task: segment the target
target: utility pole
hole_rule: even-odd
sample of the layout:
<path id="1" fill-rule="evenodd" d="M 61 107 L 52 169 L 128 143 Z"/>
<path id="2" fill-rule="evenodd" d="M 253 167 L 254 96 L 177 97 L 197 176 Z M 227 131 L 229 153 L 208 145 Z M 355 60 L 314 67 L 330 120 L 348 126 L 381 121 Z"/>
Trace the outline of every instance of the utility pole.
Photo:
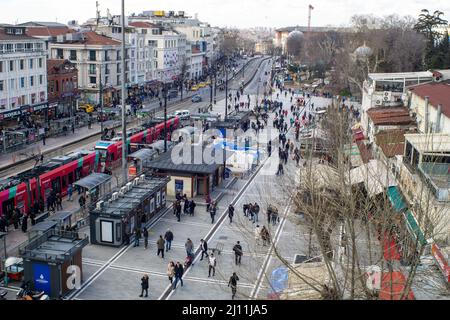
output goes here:
<path id="1" fill-rule="evenodd" d="M 127 183 L 128 179 L 127 164 L 127 140 L 126 123 L 126 90 L 125 86 L 126 82 L 126 64 L 125 58 L 126 54 L 125 45 L 125 7 L 124 0 L 122 0 L 121 4 L 122 8 L 122 66 L 123 72 L 121 93 L 122 95 L 122 160 L 123 180 L 123 184 Z"/>
<path id="2" fill-rule="evenodd" d="M 100 105 L 100 118 L 101 130 L 100 135 L 101 133 L 101 139 L 103 140 L 103 101 L 103 90 L 102 71 L 102 66 L 100 63 L 99 68 L 100 87 L 99 89 L 100 93 L 100 97 L 99 101 Z"/>
<path id="3" fill-rule="evenodd" d="M 311 13 L 314 8 L 312 5 L 309 5 L 308 23 L 308 32 L 312 31 L 311 30 Z"/>
<path id="4" fill-rule="evenodd" d="M 210 83 L 210 106 L 212 112 L 213 98 L 213 69 L 212 69 L 213 67 L 212 66 L 209 73 Z"/>
<path id="5" fill-rule="evenodd" d="M 225 115 L 224 119 L 227 120 L 227 116 L 228 102 L 228 62 L 229 60 L 227 55 L 227 63 L 225 65 L 225 97 L 226 95 L 225 104 Z"/>
<path id="6" fill-rule="evenodd" d="M 164 102 L 164 152 L 167 152 L 167 86 L 165 82 L 164 82 L 163 86 Z"/>

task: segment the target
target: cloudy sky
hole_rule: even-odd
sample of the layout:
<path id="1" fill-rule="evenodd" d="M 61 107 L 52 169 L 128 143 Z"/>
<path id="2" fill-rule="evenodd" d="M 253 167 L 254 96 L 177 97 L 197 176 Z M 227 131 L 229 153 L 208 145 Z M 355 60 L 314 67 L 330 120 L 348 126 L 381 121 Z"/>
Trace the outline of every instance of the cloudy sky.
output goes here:
<path id="1" fill-rule="evenodd" d="M 438 9 L 443 11 L 446 19 L 450 21 L 450 1 L 408 0 L 379 0 L 375 1 L 365 0 L 202 0 L 126 0 L 125 4 L 127 14 L 133 13 L 139 13 L 145 10 L 151 10 L 184 11 L 193 17 L 196 12 L 202 21 L 208 22 L 215 26 L 253 27 L 251 26 L 279 27 L 291 25 L 307 25 L 308 13 L 308 3 L 314 6 L 312 21 L 313 26 L 333 25 L 337 26 L 347 24 L 353 14 L 371 13 L 382 16 L 394 13 L 405 15 L 417 16 L 424 7 L 432 11 Z M 88 18 L 95 17 L 95 0 L 0 0 L 0 23 L 19 23 L 32 20 L 41 21 L 55 21 L 66 23 L 70 20 L 86 21 Z M 120 13 L 120 0 L 99 0 L 101 13 L 105 14 L 108 7 L 113 15 Z"/>

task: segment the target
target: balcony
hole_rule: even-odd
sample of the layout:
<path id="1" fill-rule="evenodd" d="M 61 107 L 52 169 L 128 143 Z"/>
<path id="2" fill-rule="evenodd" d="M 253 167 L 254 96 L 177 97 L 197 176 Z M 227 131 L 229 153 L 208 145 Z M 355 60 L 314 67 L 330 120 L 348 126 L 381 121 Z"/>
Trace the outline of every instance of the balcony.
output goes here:
<path id="1" fill-rule="evenodd" d="M 420 163 L 418 171 L 419 175 L 422 179 L 427 185 L 435 196 L 437 201 L 442 202 L 446 202 L 450 201 L 449 193 L 450 185 L 450 164 L 444 163 Z"/>

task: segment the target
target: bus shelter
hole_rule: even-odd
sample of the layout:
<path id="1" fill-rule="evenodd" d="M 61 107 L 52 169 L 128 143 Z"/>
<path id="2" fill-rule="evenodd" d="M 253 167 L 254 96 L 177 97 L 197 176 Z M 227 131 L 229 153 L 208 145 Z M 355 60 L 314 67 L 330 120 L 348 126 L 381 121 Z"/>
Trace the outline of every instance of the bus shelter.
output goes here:
<path id="1" fill-rule="evenodd" d="M 94 173 L 74 183 L 75 186 L 81 189 L 81 192 L 85 195 L 86 201 L 86 205 L 88 206 L 93 204 L 99 199 L 105 195 L 111 192 L 111 181 L 112 177 L 109 175 L 101 173 Z"/>
<path id="2" fill-rule="evenodd" d="M 90 227 L 91 243 L 101 245 L 117 247 L 128 243 L 132 234 L 136 228 L 141 228 L 152 220 L 158 212 L 162 211 L 166 206 L 166 192 L 167 184 L 170 179 L 166 177 L 154 178 L 148 178 L 142 175 L 110 195 L 102 199 L 90 212 Z"/>

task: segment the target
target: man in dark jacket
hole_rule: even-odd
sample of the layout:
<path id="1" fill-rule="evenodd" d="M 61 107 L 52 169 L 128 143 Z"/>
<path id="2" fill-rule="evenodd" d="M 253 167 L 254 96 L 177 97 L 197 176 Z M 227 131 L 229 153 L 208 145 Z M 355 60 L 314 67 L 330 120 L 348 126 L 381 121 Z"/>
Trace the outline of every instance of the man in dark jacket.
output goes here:
<path id="1" fill-rule="evenodd" d="M 215 215 L 216 215 L 217 206 L 216 202 L 213 202 L 211 205 L 210 210 L 210 214 L 212 222 L 210 223 L 214 224 Z"/>
<path id="2" fill-rule="evenodd" d="M 157 255 L 159 256 L 160 252 L 162 254 L 162 258 L 164 258 L 164 249 L 165 241 L 162 236 L 161 234 L 160 237 L 157 242 Z"/>
<path id="3" fill-rule="evenodd" d="M 208 248 L 207 243 L 204 239 L 201 239 L 201 244 L 200 246 L 202 255 L 201 253 L 201 259 L 202 261 L 205 254 L 207 258 L 208 257 L 208 253 L 207 252 Z"/>
<path id="4" fill-rule="evenodd" d="M 234 214 L 234 207 L 231 203 L 228 208 L 228 216 L 230 220 L 230 225 L 232 222 L 232 221 Z"/>
<path id="5" fill-rule="evenodd" d="M 13 223 L 15 230 L 17 230 L 19 225 L 20 219 L 20 211 L 16 208 L 14 211 L 14 213 L 12 217 L 13 221 Z"/>
<path id="6" fill-rule="evenodd" d="M 22 220 L 22 227 L 21 225 L 23 233 L 26 233 L 27 229 L 28 221 L 28 217 L 27 215 L 23 215 Z"/>
<path id="7" fill-rule="evenodd" d="M 173 241 L 174 237 L 174 236 L 170 229 L 168 229 L 165 234 L 164 238 L 166 241 L 166 252 L 170 250 L 171 248 L 171 242 Z"/>
<path id="8" fill-rule="evenodd" d="M 196 202 L 195 204 L 194 200 L 191 200 L 189 204 L 189 212 L 190 216 L 194 216 L 195 206 L 196 208 Z"/>
<path id="9" fill-rule="evenodd" d="M 147 249 L 148 245 L 148 240 L 149 234 L 147 228 L 144 228 L 143 234 L 144 240 L 144 249 Z"/>
<path id="10" fill-rule="evenodd" d="M 237 288 L 237 281 L 239 281 L 239 278 L 235 272 L 232 273 L 234 274 L 230 277 L 228 285 L 229 288 L 231 286 L 232 294 L 232 298 L 233 300 L 236 294 Z"/>
<path id="11" fill-rule="evenodd" d="M 145 297 L 148 297 L 149 279 L 148 275 L 146 273 L 141 279 L 141 289 L 142 287 L 141 294 L 140 293 L 139 297 L 143 297 L 143 294 L 145 290 Z"/>
<path id="12" fill-rule="evenodd" d="M 183 286 L 183 282 L 182 277 L 184 273 L 184 269 L 181 263 L 178 261 L 175 266 L 175 280 L 173 284 L 173 290 L 175 290 L 179 279 L 180 283 L 181 281 L 181 286 Z"/>
<path id="13" fill-rule="evenodd" d="M 139 246 L 139 242 L 141 237 L 141 232 L 139 228 L 135 228 L 134 235 L 135 235 L 134 246 L 135 247 Z"/>
<path id="14" fill-rule="evenodd" d="M 242 247 L 240 244 L 240 241 L 236 241 L 238 242 L 234 245 L 233 250 L 235 254 L 235 263 L 236 265 L 241 264 L 241 258 L 243 254 Z"/>

